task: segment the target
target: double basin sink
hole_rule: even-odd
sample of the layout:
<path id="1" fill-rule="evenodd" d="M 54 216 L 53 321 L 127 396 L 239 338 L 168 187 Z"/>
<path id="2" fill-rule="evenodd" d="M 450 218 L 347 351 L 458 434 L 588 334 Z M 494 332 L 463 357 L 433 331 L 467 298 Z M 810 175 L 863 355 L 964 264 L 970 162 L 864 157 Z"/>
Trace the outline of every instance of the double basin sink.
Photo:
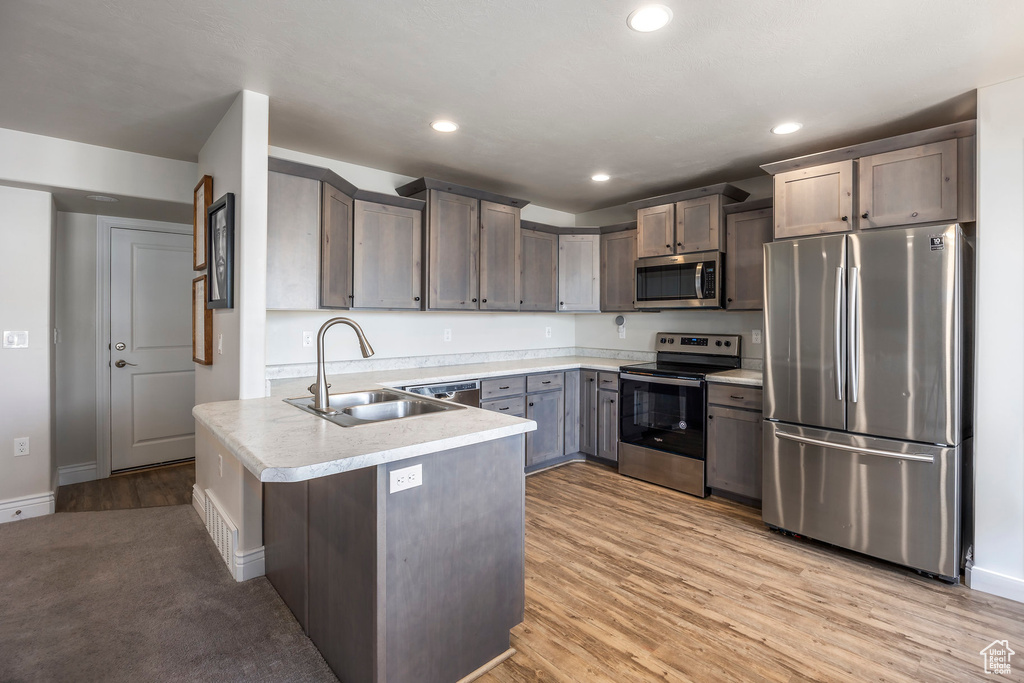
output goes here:
<path id="1" fill-rule="evenodd" d="M 313 397 L 285 399 L 286 402 L 300 409 L 344 427 L 351 427 L 465 408 L 458 404 L 426 399 L 420 396 L 392 390 L 376 390 L 338 394 L 331 394 L 329 398 L 330 409 L 335 412 L 328 414 L 313 410 Z"/>

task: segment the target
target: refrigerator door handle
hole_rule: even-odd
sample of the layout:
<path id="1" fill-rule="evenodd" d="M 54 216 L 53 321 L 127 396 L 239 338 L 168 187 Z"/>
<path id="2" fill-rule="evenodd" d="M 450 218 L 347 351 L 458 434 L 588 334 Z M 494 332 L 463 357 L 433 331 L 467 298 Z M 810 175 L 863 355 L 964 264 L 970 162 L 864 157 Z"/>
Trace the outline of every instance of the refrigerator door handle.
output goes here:
<path id="1" fill-rule="evenodd" d="M 851 402 L 856 403 L 859 397 L 859 366 L 860 365 L 858 340 L 859 334 L 859 312 L 858 307 L 859 285 L 859 269 L 851 266 L 850 271 L 849 302 L 849 354 Z"/>
<path id="2" fill-rule="evenodd" d="M 869 448 L 863 448 L 821 440 L 780 431 L 774 433 L 780 438 L 800 443 L 838 450 L 897 459 L 933 463 L 935 458 L 931 455 L 918 453 L 902 453 Z"/>
<path id="3" fill-rule="evenodd" d="M 835 286 L 834 329 L 834 354 L 836 399 L 842 401 L 844 397 L 843 379 L 845 372 L 842 361 L 842 304 L 844 297 L 844 282 L 843 275 L 844 267 L 836 267 Z"/>

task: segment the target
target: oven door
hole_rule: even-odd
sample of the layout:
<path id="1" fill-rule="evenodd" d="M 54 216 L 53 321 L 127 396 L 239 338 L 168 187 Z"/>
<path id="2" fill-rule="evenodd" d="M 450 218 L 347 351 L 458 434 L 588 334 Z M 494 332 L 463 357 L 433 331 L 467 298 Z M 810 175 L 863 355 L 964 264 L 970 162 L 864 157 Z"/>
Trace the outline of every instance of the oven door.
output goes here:
<path id="1" fill-rule="evenodd" d="M 699 380 L 653 377 L 622 372 L 620 376 L 620 439 L 622 443 L 702 460 L 705 452 L 705 383 Z"/>
<path id="2" fill-rule="evenodd" d="M 720 272 L 721 268 L 721 254 L 716 251 L 675 256 L 642 259 L 635 262 L 636 280 L 636 308 L 642 309 L 695 308 L 721 308 Z"/>

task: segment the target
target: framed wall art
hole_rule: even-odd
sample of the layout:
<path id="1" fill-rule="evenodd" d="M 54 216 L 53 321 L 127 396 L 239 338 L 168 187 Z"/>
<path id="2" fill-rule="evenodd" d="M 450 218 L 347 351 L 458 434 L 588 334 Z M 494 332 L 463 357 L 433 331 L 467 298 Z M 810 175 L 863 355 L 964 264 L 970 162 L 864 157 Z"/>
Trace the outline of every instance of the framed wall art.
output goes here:
<path id="1" fill-rule="evenodd" d="M 206 293 L 207 275 L 203 274 L 192 281 L 192 331 L 193 361 L 202 365 L 212 365 L 213 361 L 212 348 L 213 326 L 213 311 L 206 306 Z"/>
<path id="2" fill-rule="evenodd" d="M 207 240 L 207 307 L 211 309 L 222 308 L 233 308 L 233 298 L 234 222 L 234 193 L 228 193 L 208 207 L 206 224 Z"/>
<path id="3" fill-rule="evenodd" d="M 194 189 L 193 226 L 193 270 L 203 270 L 207 268 L 206 259 L 207 248 L 206 231 L 206 221 L 207 211 L 212 200 L 213 178 L 206 174 Z"/>

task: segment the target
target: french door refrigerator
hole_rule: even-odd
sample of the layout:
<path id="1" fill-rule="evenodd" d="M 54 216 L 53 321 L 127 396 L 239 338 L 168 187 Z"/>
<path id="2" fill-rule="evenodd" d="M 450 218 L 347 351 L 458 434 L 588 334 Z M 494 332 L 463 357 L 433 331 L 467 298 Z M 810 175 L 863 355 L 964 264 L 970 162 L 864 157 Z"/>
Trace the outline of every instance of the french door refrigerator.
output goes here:
<path id="1" fill-rule="evenodd" d="M 964 324 L 970 313 L 972 254 L 960 226 L 947 224 L 778 241 L 765 245 L 765 314 L 763 520 L 770 526 L 901 564 L 955 582 L 961 567 L 963 492 L 970 492 L 970 478 L 963 475 L 971 456 L 969 341 Z"/>

